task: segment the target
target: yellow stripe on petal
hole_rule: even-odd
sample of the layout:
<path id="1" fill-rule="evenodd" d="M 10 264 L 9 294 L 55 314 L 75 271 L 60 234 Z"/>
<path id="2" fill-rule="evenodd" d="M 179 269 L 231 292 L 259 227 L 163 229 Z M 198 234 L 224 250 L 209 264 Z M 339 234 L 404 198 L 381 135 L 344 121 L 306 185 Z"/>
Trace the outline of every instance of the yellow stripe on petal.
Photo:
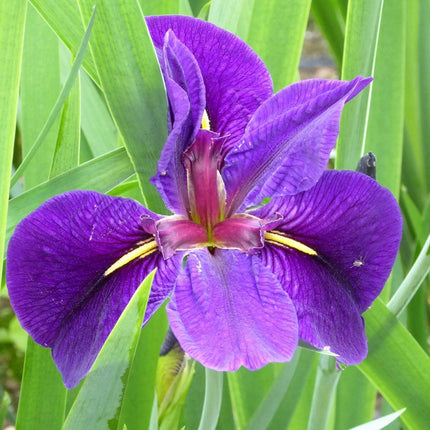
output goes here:
<path id="1" fill-rule="evenodd" d="M 306 254 L 311 255 L 318 255 L 316 251 L 300 242 L 288 237 L 282 233 L 277 231 L 269 231 L 265 233 L 265 241 L 272 244 L 277 245 L 284 246 L 295 249 Z"/>
<path id="2" fill-rule="evenodd" d="M 134 260 L 138 258 L 143 258 L 151 254 L 156 251 L 157 247 L 157 243 L 156 243 L 155 239 L 150 239 L 142 243 L 141 246 L 131 251 L 124 255 L 113 264 L 104 272 L 104 276 L 107 276 Z"/>
<path id="3" fill-rule="evenodd" d="M 210 121 L 206 110 L 204 110 L 203 113 L 201 125 L 201 128 L 205 130 L 210 130 Z"/>

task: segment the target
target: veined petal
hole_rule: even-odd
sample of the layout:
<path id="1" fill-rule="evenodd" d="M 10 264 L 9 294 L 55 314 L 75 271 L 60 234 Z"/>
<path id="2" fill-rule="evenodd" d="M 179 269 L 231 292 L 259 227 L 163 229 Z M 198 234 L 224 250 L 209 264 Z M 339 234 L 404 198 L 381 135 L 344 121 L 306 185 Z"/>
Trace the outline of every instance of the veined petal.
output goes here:
<path id="1" fill-rule="evenodd" d="M 365 353 L 364 333 L 360 316 L 380 293 L 391 271 L 401 240 L 402 218 L 396 201 L 390 192 L 372 179 L 359 173 L 344 171 L 326 171 L 313 188 L 297 195 L 275 199 L 252 214 L 258 217 L 277 220 L 266 224 L 265 228 L 280 232 L 315 251 L 317 256 L 283 245 L 266 244 L 262 252 L 263 260 L 277 276 L 292 299 L 298 311 L 299 329 L 302 338 L 320 348 L 331 346 L 331 351 L 340 355 L 339 360 L 349 364 L 360 362 Z M 357 342 L 357 347 L 352 346 L 352 342 Z"/>
<path id="2" fill-rule="evenodd" d="M 304 254 L 294 249 L 284 249 L 268 244 L 262 251 L 263 262 L 276 274 L 293 302 L 297 313 L 300 338 L 319 349 L 328 351 L 336 355 L 338 360 L 344 364 L 351 365 L 360 363 L 367 356 L 367 342 L 364 327 L 364 322 L 353 296 L 337 272 L 317 257 Z"/>
<path id="3" fill-rule="evenodd" d="M 182 154 L 191 144 L 201 126 L 202 118 L 206 103 L 204 83 L 198 64 L 189 49 L 177 39 L 173 32 L 169 30 L 165 36 L 162 52 L 159 56 L 165 80 L 170 109 L 169 116 L 169 136 L 163 149 L 157 168 L 157 173 L 152 180 L 162 196 L 167 206 L 171 211 L 185 215 L 189 209 L 186 185 L 186 176 L 182 160 Z"/>
<path id="4" fill-rule="evenodd" d="M 331 151 L 335 145 L 339 130 L 339 121 L 343 105 L 370 83 L 371 79 L 359 77 L 351 81 L 335 81 L 313 80 L 299 82 L 282 90 L 268 100 L 258 109 L 249 123 L 241 142 L 225 157 L 225 166 L 222 172 L 227 191 L 229 214 L 243 210 L 262 201 L 264 197 L 276 197 L 295 194 L 311 188 L 316 182 L 324 171 Z"/>
<path id="5" fill-rule="evenodd" d="M 49 200 L 20 223 L 10 241 L 7 258 L 7 282 L 11 303 L 23 328 L 41 345 L 52 348 L 52 354 L 68 388 L 75 386 L 87 373 L 111 330 L 140 283 L 153 269 L 157 268 L 145 318 L 145 323 L 171 291 L 180 263 L 180 257 L 165 261 L 154 243 L 155 222 L 159 217 L 132 200 L 107 196 L 88 191 L 75 191 L 58 196 Z"/>
<path id="6" fill-rule="evenodd" d="M 151 182 L 157 189 L 161 195 L 167 208 L 174 213 L 180 214 L 184 215 L 188 213 L 189 208 L 186 183 L 186 175 L 185 170 L 182 164 L 182 154 L 178 150 L 179 142 L 183 142 L 183 133 L 184 129 L 189 129 L 190 107 L 188 96 L 184 90 L 175 82 L 168 77 L 165 81 L 170 106 L 171 130 L 161 153 L 157 168 L 157 173 L 151 178 Z"/>
<path id="7" fill-rule="evenodd" d="M 191 118 L 190 123 L 192 127 L 190 135 L 186 136 L 187 140 L 181 143 L 179 150 L 182 153 L 190 144 L 201 127 L 202 118 L 206 103 L 205 88 L 199 65 L 191 52 L 175 35 L 170 29 L 166 34 L 163 48 L 164 60 L 164 67 L 166 75 L 177 83 L 187 94 L 190 104 L 190 114 Z"/>
<path id="8" fill-rule="evenodd" d="M 173 296 L 167 307 L 168 317 L 173 331 L 181 346 L 189 355 L 208 367 L 222 371 L 235 371 L 242 365 L 250 369 L 257 369 L 270 362 L 281 362 L 290 360 L 297 345 L 297 324 L 295 311 L 290 299 L 271 272 L 261 264 L 259 258 L 248 256 L 241 252 L 216 249 L 213 254 L 206 249 L 192 252 L 188 257 L 185 271 L 178 277 Z"/>
<path id="9" fill-rule="evenodd" d="M 298 195 L 273 200 L 267 205 L 254 212 L 256 216 L 269 219 L 276 213 L 283 217 L 267 225 L 266 229 L 281 231 L 314 250 L 344 278 L 347 284 L 351 286 L 353 296 L 360 312 L 364 312 L 380 293 L 391 271 L 398 250 L 402 232 L 402 217 L 397 203 L 390 191 L 381 186 L 374 180 L 360 173 L 348 171 L 326 171 L 315 187 Z"/>
<path id="10" fill-rule="evenodd" d="M 196 59 L 202 73 L 206 89 L 206 109 L 208 113 L 212 130 L 227 138 L 225 144 L 227 149 L 242 136 L 246 125 L 255 111 L 261 103 L 272 95 L 273 90 L 270 76 L 264 64 L 251 48 L 234 35 L 207 22 L 193 18 L 182 16 L 155 16 L 146 18 L 149 30 L 155 46 L 159 48 L 163 45 L 164 36 L 169 29 L 173 30 L 176 36 L 192 53 Z"/>

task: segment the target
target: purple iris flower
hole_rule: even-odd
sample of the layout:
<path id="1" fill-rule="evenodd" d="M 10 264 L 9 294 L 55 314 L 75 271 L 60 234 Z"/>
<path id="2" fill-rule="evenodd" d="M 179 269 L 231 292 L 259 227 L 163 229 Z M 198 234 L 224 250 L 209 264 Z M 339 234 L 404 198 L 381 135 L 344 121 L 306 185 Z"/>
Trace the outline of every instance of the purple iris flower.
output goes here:
<path id="1" fill-rule="evenodd" d="M 380 292 L 390 273 L 398 249 L 401 233 L 401 217 L 397 203 L 391 193 L 363 174 L 347 171 L 324 171 L 338 134 L 342 106 L 368 85 L 371 79 L 359 77 L 349 82 L 312 80 L 295 83 L 273 95 L 271 78 L 264 64 L 247 45 L 235 36 L 207 22 L 182 16 L 148 17 L 147 21 L 164 77 L 169 104 L 168 135 L 153 181 L 173 215 L 161 217 L 132 200 L 88 191 L 69 192 L 49 200 L 19 223 L 8 247 L 7 280 L 11 303 L 24 329 L 40 344 L 49 348 L 67 387 L 73 387 L 86 375 L 106 339 L 141 281 L 157 267 L 145 317 L 144 324 L 169 296 L 167 311 L 170 326 L 184 351 L 207 367 L 232 372 L 242 366 L 256 370 L 268 363 L 290 361 L 300 339 L 316 347 L 336 353 L 339 363 L 358 364 L 368 353 L 362 315 Z M 262 206 L 264 198 L 272 199 Z"/>

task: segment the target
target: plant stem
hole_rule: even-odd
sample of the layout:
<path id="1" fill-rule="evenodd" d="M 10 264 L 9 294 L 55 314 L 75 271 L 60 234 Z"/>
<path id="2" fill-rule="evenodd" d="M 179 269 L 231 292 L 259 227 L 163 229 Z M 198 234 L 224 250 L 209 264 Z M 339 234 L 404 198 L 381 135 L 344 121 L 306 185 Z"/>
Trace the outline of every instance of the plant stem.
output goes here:
<path id="1" fill-rule="evenodd" d="M 205 396 L 202 414 L 198 430 L 214 430 L 217 424 L 221 407 L 222 397 L 223 377 L 223 373 L 206 368 L 205 373 L 206 379 Z"/>
<path id="2" fill-rule="evenodd" d="M 321 355 L 319 361 L 310 414 L 308 425 L 308 430 L 320 429 L 323 430 L 327 429 L 336 391 L 337 384 L 341 373 L 336 367 L 334 358 L 326 355 Z"/>
<path id="3" fill-rule="evenodd" d="M 275 414 L 285 395 L 288 389 L 296 368 L 299 361 L 301 350 L 297 349 L 292 361 L 284 364 L 280 372 L 266 396 L 257 409 L 246 428 L 246 430 L 258 430 L 267 428 Z"/>
<path id="4" fill-rule="evenodd" d="M 398 289 L 389 302 L 387 306 L 395 316 L 398 316 L 406 307 L 415 294 L 430 271 L 430 234 L 414 264 Z"/>

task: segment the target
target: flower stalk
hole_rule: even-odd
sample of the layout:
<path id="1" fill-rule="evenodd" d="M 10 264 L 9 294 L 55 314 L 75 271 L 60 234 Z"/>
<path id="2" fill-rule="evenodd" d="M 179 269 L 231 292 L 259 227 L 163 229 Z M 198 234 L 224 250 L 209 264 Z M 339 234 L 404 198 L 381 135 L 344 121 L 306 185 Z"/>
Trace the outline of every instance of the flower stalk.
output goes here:
<path id="1" fill-rule="evenodd" d="M 206 368 L 205 371 L 206 382 L 205 391 L 205 396 L 202 414 L 198 430 L 214 430 L 217 424 L 221 408 L 223 385 L 223 373 Z"/>
<path id="2" fill-rule="evenodd" d="M 316 380 L 313 394 L 312 403 L 308 425 L 308 430 L 313 430 L 317 429 L 324 430 L 328 429 L 329 422 L 335 397 L 337 385 L 341 374 L 341 371 L 336 368 L 336 360 L 332 357 L 322 354 L 319 359 Z"/>

